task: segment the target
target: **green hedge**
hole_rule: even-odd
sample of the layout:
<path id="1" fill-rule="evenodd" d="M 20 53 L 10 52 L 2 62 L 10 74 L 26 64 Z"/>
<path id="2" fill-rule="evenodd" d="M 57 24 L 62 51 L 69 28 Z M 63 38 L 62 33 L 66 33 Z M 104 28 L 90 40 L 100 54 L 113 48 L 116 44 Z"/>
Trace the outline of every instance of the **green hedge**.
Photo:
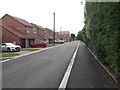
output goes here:
<path id="1" fill-rule="evenodd" d="M 89 2 L 90 3 L 86 3 L 85 8 L 85 25 L 82 31 L 79 31 L 77 38 L 85 42 L 95 53 L 103 62 L 107 63 L 110 69 L 115 70 L 113 71 L 119 75 L 120 75 L 120 2 L 107 2 L 105 3 L 101 2 L 97 3 Z"/>

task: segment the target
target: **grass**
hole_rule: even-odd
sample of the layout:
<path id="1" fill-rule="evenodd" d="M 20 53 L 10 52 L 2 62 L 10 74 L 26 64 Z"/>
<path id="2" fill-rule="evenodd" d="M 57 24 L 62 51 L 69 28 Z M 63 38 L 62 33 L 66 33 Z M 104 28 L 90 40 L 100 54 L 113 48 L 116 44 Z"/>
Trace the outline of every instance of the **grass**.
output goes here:
<path id="1" fill-rule="evenodd" d="M 21 54 L 15 53 L 8 53 L 6 54 L 0 54 L 0 57 L 10 57 L 19 55 Z"/>
<path id="2" fill-rule="evenodd" d="M 36 51 L 41 49 L 21 49 L 21 51 Z"/>
<path id="3" fill-rule="evenodd" d="M 54 44 L 48 44 L 47 47 L 53 47 L 54 45 Z M 55 47 L 56 46 L 60 44 L 55 44 Z"/>

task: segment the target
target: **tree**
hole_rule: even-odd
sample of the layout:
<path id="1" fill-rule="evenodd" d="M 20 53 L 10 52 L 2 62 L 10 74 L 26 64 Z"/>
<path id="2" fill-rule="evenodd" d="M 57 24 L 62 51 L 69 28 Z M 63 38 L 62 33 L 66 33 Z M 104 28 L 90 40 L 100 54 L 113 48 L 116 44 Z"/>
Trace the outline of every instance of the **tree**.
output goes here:
<path id="1" fill-rule="evenodd" d="M 105 2 L 87 2 L 85 5 L 85 25 L 82 31 L 79 32 L 77 37 L 83 41 L 90 47 L 102 62 L 106 63 L 108 65 L 109 69 L 113 70 L 114 72 L 120 76 L 120 60 L 119 62 L 120 54 L 120 47 L 119 49 L 120 43 L 120 29 L 119 31 L 120 25 L 120 2 L 113 2 L 109 3 Z"/>
<path id="2" fill-rule="evenodd" d="M 74 40 L 75 40 L 75 34 L 72 33 L 71 35 L 71 39 Z"/>

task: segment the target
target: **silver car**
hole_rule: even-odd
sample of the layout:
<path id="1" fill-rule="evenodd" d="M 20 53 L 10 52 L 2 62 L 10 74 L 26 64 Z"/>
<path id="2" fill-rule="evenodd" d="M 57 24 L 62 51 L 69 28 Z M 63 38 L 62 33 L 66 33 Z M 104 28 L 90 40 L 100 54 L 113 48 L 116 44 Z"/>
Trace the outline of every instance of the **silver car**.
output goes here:
<path id="1" fill-rule="evenodd" d="M 62 44 L 64 43 L 64 40 L 55 40 L 55 43 Z"/>
<path id="2" fill-rule="evenodd" d="M 7 52 L 14 51 L 20 51 L 21 47 L 18 45 L 16 45 L 12 43 L 2 43 L 1 48 L 2 51 L 9 51 Z"/>

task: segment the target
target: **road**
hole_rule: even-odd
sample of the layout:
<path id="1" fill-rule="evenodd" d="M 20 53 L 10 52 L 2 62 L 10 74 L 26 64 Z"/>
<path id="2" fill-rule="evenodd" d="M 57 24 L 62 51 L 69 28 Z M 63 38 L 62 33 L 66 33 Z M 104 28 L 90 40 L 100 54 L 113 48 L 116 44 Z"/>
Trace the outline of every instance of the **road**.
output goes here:
<path id="1" fill-rule="evenodd" d="M 79 42 L 70 42 L 72 43 L 67 43 L 63 45 L 58 46 L 47 50 L 19 58 L 5 62 L 2 65 L 2 72 L 3 81 L 2 79 L 3 85 L 2 83 L 3 88 L 58 88 L 62 80 L 66 70 L 69 64 L 73 54 Z M 81 42 L 76 56 L 74 65 L 68 81 L 67 88 L 116 88 L 117 86 L 116 82 L 110 77 L 110 76 L 97 61 L 88 50 L 86 46 L 82 44 Z"/>
<path id="2" fill-rule="evenodd" d="M 55 47 L 48 50 L 44 51 L 34 54 L 18 58 L 17 59 L 8 61 L 3 63 L 2 66 L 2 71 L 3 81 L 2 79 L 3 84 L 3 88 L 46 88 L 58 88 L 61 81 L 63 77 L 69 63 L 73 53 L 76 48 L 78 44 L 78 42 L 74 42 L 70 43 L 67 43 L 63 45 Z"/>

